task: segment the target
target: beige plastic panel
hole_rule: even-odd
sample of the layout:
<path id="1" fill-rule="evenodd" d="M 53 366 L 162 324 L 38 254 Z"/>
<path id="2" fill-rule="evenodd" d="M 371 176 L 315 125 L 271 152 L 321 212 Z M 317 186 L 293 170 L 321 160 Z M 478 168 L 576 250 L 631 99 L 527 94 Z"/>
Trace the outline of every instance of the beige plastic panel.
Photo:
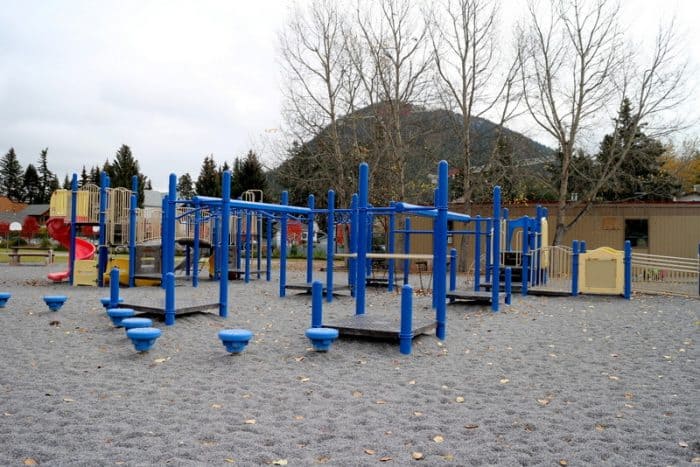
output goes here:
<path id="1" fill-rule="evenodd" d="M 581 293 L 612 295 L 623 294 L 624 290 L 624 273 L 623 252 L 607 247 L 602 247 L 580 255 L 579 260 L 579 289 Z"/>

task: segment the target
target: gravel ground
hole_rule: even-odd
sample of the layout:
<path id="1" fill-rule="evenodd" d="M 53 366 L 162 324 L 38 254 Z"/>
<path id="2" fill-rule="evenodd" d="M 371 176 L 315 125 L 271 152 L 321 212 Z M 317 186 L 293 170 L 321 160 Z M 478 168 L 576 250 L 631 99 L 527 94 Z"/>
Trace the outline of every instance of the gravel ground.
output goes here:
<path id="1" fill-rule="evenodd" d="M 697 347 L 700 325 L 700 300 L 671 297 L 636 296 L 630 301 L 612 297 L 545 298 L 516 296 L 512 306 L 495 315 L 482 306 L 449 305 L 446 342 L 429 335 L 415 338 L 412 356 L 400 355 L 397 344 L 356 339 L 339 339 L 329 353 L 315 353 L 303 334 L 310 321 L 310 297 L 303 295 L 277 296 L 278 282 L 230 282 L 231 311 L 227 320 L 211 313 L 179 318 L 172 328 L 156 322 L 164 333 L 150 352 L 136 353 L 122 330 L 113 327 L 98 300 L 109 290 L 47 283 L 46 273 L 61 267 L 0 267 L 0 291 L 14 294 L 0 315 L 0 465 L 150 465 L 155 464 L 326 465 L 422 464 L 433 465 L 686 465 L 700 462 L 700 421 Z M 217 330 L 235 327 L 251 329 L 256 336 L 244 353 L 230 356 L 217 339 Z M 368 290 L 368 314 L 399 314 L 399 296 L 385 291 Z M 177 288 L 178 300 L 216 302 L 219 285 L 205 280 L 198 289 L 183 284 Z M 159 305 L 164 300 L 161 288 L 123 289 L 125 300 Z M 351 297 L 340 297 L 324 309 L 328 317 L 349 316 L 355 311 Z M 50 313 L 42 301 L 43 294 L 66 294 L 70 297 L 60 312 Z M 430 297 L 415 296 L 415 313 L 430 313 Z M 291 279 L 302 280 L 301 272 L 291 271 Z"/>

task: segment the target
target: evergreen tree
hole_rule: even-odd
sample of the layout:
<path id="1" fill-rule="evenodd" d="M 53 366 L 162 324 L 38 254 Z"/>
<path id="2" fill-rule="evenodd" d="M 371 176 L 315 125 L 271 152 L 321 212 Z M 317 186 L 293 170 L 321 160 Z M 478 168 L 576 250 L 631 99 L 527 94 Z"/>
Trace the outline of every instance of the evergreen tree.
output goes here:
<path id="1" fill-rule="evenodd" d="M 53 174 L 49 184 L 50 189 L 47 191 L 51 194 L 56 190 L 60 188 L 60 183 L 56 174 Z M 50 200 L 50 194 L 49 196 L 49 202 Z"/>
<path id="2" fill-rule="evenodd" d="M 8 152 L 0 161 L 0 195 L 6 196 L 13 201 L 17 202 L 21 202 L 24 197 L 23 175 L 22 168 L 15 153 L 14 148 L 10 148 Z"/>
<path id="3" fill-rule="evenodd" d="M 603 138 L 597 158 L 599 164 L 603 167 L 610 163 L 617 154 L 624 154 L 625 148 L 630 148 L 618 171 L 611 179 L 606 189 L 600 191 L 605 200 L 627 200 L 631 199 L 646 200 L 654 200 L 671 199 L 679 191 L 680 183 L 671 175 L 661 170 L 665 148 L 661 142 L 648 136 L 642 131 L 644 124 L 635 125 L 632 115 L 632 107 L 629 99 L 624 99 L 621 104 L 616 123 L 616 130 Z"/>
<path id="4" fill-rule="evenodd" d="M 30 204 L 36 204 L 40 202 L 42 198 L 42 188 L 40 184 L 40 178 L 38 173 L 33 164 L 29 164 L 24 174 L 24 188 L 25 192 L 24 201 Z"/>
<path id="5" fill-rule="evenodd" d="M 90 181 L 85 165 L 83 165 L 79 181 L 79 186 L 82 187 L 86 185 Z"/>
<path id="6" fill-rule="evenodd" d="M 58 184 L 56 176 L 48 167 L 47 158 L 48 148 L 44 148 L 40 153 L 39 164 L 37 169 L 39 177 L 39 181 L 41 189 L 41 196 L 37 203 L 44 204 L 49 203 L 51 195 L 54 189 L 56 189 Z M 57 181 L 55 185 L 53 184 L 54 180 Z"/>
<path id="7" fill-rule="evenodd" d="M 62 189 L 69 190 L 71 190 L 71 180 L 68 174 L 66 174 L 62 185 Z"/>
<path id="8" fill-rule="evenodd" d="M 237 159 L 234 164 L 234 173 L 232 179 L 234 183 L 232 189 L 232 197 L 237 198 L 244 192 L 248 190 L 261 190 L 264 194 L 267 189 L 267 179 L 262 166 L 256 154 L 251 149 L 242 162 Z M 259 198 L 255 201 L 262 201 Z"/>
<path id="9" fill-rule="evenodd" d="M 132 176 L 138 176 L 138 203 L 139 207 L 143 207 L 144 194 L 148 181 L 147 177 L 140 172 L 138 161 L 133 156 L 130 148 L 126 145 L 122 145 L 115 155 L 114 163 L 108 164 L 106 171 L 110 178 L 110 186 L 114 188 L 121 187 L 132 189 Z"/>
<path id="10" fill-rule="evenodd" d="M 99 166 L 95 166 L 90 169 L 89 178 L 89 183 L 95 184 L 95 185 L 99 186 L 101 181 L 100 179 L 101 177 L 101 172 Z"/>
<path id="11" fill-rule="evenodd" d="M 188 172 L 179 177 L 177 185 L 177 191 L 179 199 L 191 199 L 195 194 L 193 186 L 193 182 L 191 177 Z"/>
<path id="12" fill-rule="evenodd" d="M 209 156 L 205 157 L 198 177 L 195 186 L 196 193 L 201 196 L 205 196 L 220 197 L 220 185 L 219 174 L 212 154 Z"/>

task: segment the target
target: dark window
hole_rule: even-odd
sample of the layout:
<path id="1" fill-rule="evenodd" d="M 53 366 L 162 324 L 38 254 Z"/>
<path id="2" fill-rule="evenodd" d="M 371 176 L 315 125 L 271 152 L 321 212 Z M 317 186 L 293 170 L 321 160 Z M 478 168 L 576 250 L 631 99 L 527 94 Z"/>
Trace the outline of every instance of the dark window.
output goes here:
<path id="1" fill-rule="evenodd" d="M 648 219 L 625 219 L 625 240 L 629 240 L 632 247 L 647 248 L 649 244 L 648 227 Z"/>

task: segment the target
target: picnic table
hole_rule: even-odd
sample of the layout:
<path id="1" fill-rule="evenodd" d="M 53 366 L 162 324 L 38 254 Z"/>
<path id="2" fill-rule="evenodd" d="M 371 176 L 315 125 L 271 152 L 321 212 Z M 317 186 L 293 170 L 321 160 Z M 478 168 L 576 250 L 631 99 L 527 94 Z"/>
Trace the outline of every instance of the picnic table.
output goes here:
<path id="1" fill-rule="evenodd" d="M 21 258 L 26 257 L 41 257 L 45 259 L 44 263 L 45 265 L 52 264 L 54 260 L 54 253 L 52 249 L 25 248 L 13 247 L 11 249 L 12 252 L 7 254 L 10 260 L 9 264 L 12 266 L 16 266 L 21 265 Z"/>

